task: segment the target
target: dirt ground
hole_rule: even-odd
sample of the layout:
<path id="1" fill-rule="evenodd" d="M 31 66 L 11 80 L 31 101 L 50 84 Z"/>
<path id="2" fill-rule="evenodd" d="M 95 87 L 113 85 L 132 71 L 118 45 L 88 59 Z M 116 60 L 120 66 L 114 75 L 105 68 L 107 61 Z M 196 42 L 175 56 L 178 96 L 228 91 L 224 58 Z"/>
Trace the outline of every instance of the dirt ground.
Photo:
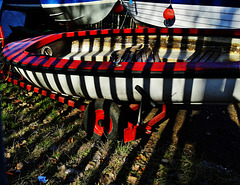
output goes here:
<path id="1" fill-rule="evenodd" d="M 140 184 L 178 185 L 186 184 L 201 185 L 240 184 L 240 139 L 239 126 L 240 104 L 223 105 L 181 106 L 167 105 L 167 116 L 154 129 L 152 134 L 143 136 L 136 140 L 125 144 L 121 139 L 115 142 L 105 141 L 96 141 L 87 137 L 82 124 L 81 111 L 39 95 L 9 84 L 1 83 L 1 97 L 3 110 L 2 117 L 4 128 L 5 154 L 7 165 L 7 175 L 9 184 L 112 184 Z"/>

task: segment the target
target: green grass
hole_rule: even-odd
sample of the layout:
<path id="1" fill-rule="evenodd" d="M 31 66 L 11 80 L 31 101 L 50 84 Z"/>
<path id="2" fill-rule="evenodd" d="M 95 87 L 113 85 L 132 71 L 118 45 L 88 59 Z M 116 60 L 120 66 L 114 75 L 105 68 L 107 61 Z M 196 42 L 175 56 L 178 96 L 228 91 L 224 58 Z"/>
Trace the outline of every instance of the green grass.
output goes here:
<path id="1" fill-rule="evenodd" d="M 168 118 L 156 128 L 150 136 L 127 143 L 120 140 L 114 143 L 108 141 L 104 142 L 99 142 L 86 138 L 86 133 L 83 129 L 82 120 L 79 116 L 80 111 L 50 99 L 8 83 L 3 83 L 0 85 L 2 105 L 2 121 L 4 126 L 6 157 L 9 184 L 38 184 L 37 176 L 44 175 L 48 178 L 48 185 L 69 184 L 120 184 L 139 184 L 170 185 L 199 185 L 203 184 L 210 185 L 236 185 L 240 184 L 240 172 L 239 168 L 240 164 L 238 157 L 240 153 L 238 149 L 240 144 L 239 127 L 232 120 L 238 120 L 238 117 L 233 119 L 222 119 L 223 116 L 228 117 L 228 109 L 221 111 L 215 116 L 216 120 L 207 118 L 209 115 L 213 117 L 216 113 L 210 110 L 206 111 L 200 110 L 189 111 L 184 109 L 176 109 L 170 110 L 170 114 Z M 16 170 L 16 166 L 19 162 L 23 162 L 24 166 L 18 173 Z M 65 174 L 66 170 L 71 170 L 76 173 Z M 219 150 L 223 147 L 227 147 L 225 151 Z M 214 146 L 220 144 L 220 149 Z M 219 125 L 224 124 L 223 130 Z M 233 104 L 230 109 L 234 109 Z M 238 111 L 237 106 L 235 111 Z"/>

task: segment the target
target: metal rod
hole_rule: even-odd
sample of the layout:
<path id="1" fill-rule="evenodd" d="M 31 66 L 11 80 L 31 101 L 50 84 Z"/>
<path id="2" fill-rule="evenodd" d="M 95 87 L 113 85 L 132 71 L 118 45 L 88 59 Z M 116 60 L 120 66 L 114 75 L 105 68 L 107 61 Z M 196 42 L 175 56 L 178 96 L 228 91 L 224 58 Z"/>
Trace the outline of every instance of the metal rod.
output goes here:
<path id="1" fill-rule="evenodd" d="M 141 100 L 139 108 L 138 117 L 137 125 L 143 124 L 142 123 L 142 107 L 143 105 L 142 100 Z"/>

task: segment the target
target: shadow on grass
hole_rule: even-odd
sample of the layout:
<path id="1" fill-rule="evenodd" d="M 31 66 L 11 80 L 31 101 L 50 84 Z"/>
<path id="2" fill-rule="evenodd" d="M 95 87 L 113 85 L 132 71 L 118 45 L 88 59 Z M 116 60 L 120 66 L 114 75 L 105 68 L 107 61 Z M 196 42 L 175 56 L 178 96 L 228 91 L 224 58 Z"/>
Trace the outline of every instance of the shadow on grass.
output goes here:
<path id="1" fill-rule="evenodd" d="M 170 118 L 165 128 L 161 134 L 161 136 L 157 143 L 145 169 L 138 183 L 139 184 L 153 184 L 155 179 L 157 178 L 157 173 L 159 170 L 159 165 L 161 164 L 165 154 L 169 148 L 172 142 L 173 138 L 174 124 L 175 126 L 176 118 L 179 110 L 169 109 L 171 112 L 171 114 L 167 116 L 171 117 Z"/>
<path id="2" fill-rule="evenodd" d="M 41 172 L 40 166 L 41 166 L 48 161 L 49 161 L 49 157 L 53 156 L 54 148 L 56 148 L 76 135 L 80 128 L 81 131 L 81 125 L 74 125 L 72 120 L 76 120 L 76 115 L 73 115 L 68 117 L 65 121 L 69 122 L 63 126 L 67 129 L 68 125 L 73 125 L 72 127 L 67 130 L 63 136 L 56 139 L 56 138 L 52 140 L 51 145 L 47 148 L 46 149 L 43 145 L 43 152 L 39 152 L 39 156 L 36 157 L 32 156 L 33 149 L 38 145 L 40 141 L 44 141 L 44 136 L 46 140 L 48 138 L 50 137 L 45 135 L 50 133 L 53 134 L 56 130 L 57 129 L 53 129 L 51 132 L 47 131 L 47 130 L 36 138 L 35 138 L 33 143 L 30 144 L 33 145 L 33 146 L 31 150 L 27 150 L 27 146 L 23 148 L 19 148 L 16 152 L 16 155 L 12 158 L 8 159 L 7 162 L 9 164 L 16 165 L 16 162 L 24 162 L 24 167 L 21 171 L 21 176 L 27 178 L 27 175 L 37 170 L 37 171 Z M 70 149 L 69 148 L 69 153 L 60 156 L 58 160 L 56 160 L 56 164 L 58 161 L 63 160 L 66 155 L 69 157 L 72 150 L 76 150 L 76 147 L 80 145 L 78 144 L 77 144 Z M 57 166 L 58 165 L 51 165 L 49 169 L 49 170 L 44 169 L 45 173 L 52 173 L 50 174 L 56 173 L 52 169 L 56 170 Z M 10 175 L 9 180 L 10 184 L 12 182 L 14 183 L 19 179 L 15 176 L 11 177 Z M 79 142 L 81 141 L 81 138 L 78 138 Z M 41 151 L 41 147 L 39 150 Z M 74 153 L 71 154 L 74 155 Z"/>
<path id="3" fill-rule="evenodd" d="M 203 184 L 240 184 L 240 178 L 238 174 L 240 173 L 240 139 L 239 126 L 232 120 L 239 120 L 240 110 L 238 104 L 234 104 L 233 108 L 236 113 L 237 117 L 232 119 L 228 106 L 187 106 L 169 107 L 170 114 L 168 115 L 169 119 L 166 125 L 160 135 L 154 146 L 150 156 L 145 165 L 145 168 L 141 175 L 136 182 L 136 184 L 154 184 L 159 177 L 158 175 L 162 172 L 161 165 L 165 167 L 165 176 L 163 180 L 165 184 L 194 184 L 198 185 Z M 38 184 L 36 175 L 41 175 L 41 173 L 53 178 L 58 172 L 58 166 L 63 164 L 68 163 L 72 157 L 76 157 L 77 151 L 85 144 L 93 141 L 89 141 L 84 137 L 76 138 L 76 134 L 81 128 L 81 124 L 74 125 L 74 120 L 78 119 L 78 114 L 73 115 L 64 120 L 59 117 L 66 116 L 71 112 L 72 108 L 68 108 L 64 113 L 56 117 L 48 123 L 37 128 L 43 130 L 41 134 L 37 136 L 31 144 L 33 148 L 26 144 L 26 148 L 21 148 L 15 151 L 16 155 L 8 160 L 9 167 L 16 167 L 17 162 L 24 162 L 24 167 L 20 173 L 13 174 L 16 176 L 9 176 L 9 184 L 16 184 L 22 181 L 28 183 L 32 182 Z M 118 184 L 125 184 L 140 153 L 150 143 L 151 135 L 146 135 L 134 146 L 124 163 L 120 168 L 113 183 Z M 107 154 L 97 167 L 86 177 L 86 184 L 97 184 L 103 171 L 108 167 L 112 156 L 116 150 L 116 145 L 114 144 L 106 151 Z M 30 157 L 35 147 L 42 141 L 47 138 L 53 138 L 57 128 L 56 124 L 64 123 L 62 128 L 67 130 L 63 136 L 56 140 L 52 139 L 49 147 L 44 149 L 37 158 Z M 80 157 L 76 166 L 71 164 L 68 168 L 73 168 L 80 172 L 84 172 L 88 164 L 93 160 L 94 156 L 99 150 L 99 145 L 96 144 L 89 146 L 87 154 Z M 40 169 L 40 166 L 46 164 L 53 155 L 53 151 L 50 150 L 51 147 L 59 147 L 73 137 L 78 139 L 68 150 L 61 149 L 62 153 L 58 157 L 55 164 L 47 165 Z M 15 137 L 8 140 L 5 146 L 10 147 L 18 138 Z M 21 136 L 27 138 L 34 132 L 30 129 Z M 61 183 L 69 184 L 72 182 L 68 179 L 61 179 Z M 42 121 L 49 113 L 38 115 Z M 180 110 L 184 112 L 184 118 L 178 118 Z M 19 129 L 29 125 L 28 123 L 25 125 L 19 125 Z M 80 174 L 75 174 L 70 178 L 75 178 Z M 172 152 L 168 159 L 168 151 Z M 51 131 L 46 130 L 51 126 Z M 174 146 L 173 151 L 170 151 L 172 146 Z M 70 124 L 72 127 L 67 129 Z M 51 137 L 47 136 L 49 133 Z M 50 109 L 45 110 L 50 111 Z"/>
<path id="4" fill-rule="evenodd" d="M 240 151 L 240 135 L 238 126 L 230 117 L 228 110 L 228 106 L 218 106 L 214 105 L 208 106 L 204 106 L 200 107 L 191 107 L 187 111 L 186 118 L 183 125 L 178 132 L 178 138 L 177 149 L 173 158 L 177 165 L 174 167 L 175 181 L 181 184 L 229 184 L 240 184 L 240 177 L 233 175 L 235 172 L 240 173 L 240 157 L 239 159 Z M 166 184 L 171 184 L 173 181 L 173 176 L 168 174 Z M 197 111 L 197 114 L 193 114 L 193 111 Z"/>
<path id="5" fill-rule="evenodd" d="M 5 143 L 6 146 L 11 146 L 13 143 L 15 141 L 22 138 L 27 138 L 31 136 L 36 130 L 44 130 L 45 133 L 46 132 L 48 131 L 44 129 L 48 128 L 46 127 L 55 127 L 57 123 L 58 125 L 59 123 L 59 121 L 58 121 L 60 117 L 65 116 L 73 109 L 69 108 L 60 116 L 57 116 L 52 119 L 49 123 L 43 124 L 38 125 L 40 123 L 48 116 L 49 116 L 48 112 L 52 110 L 51 109 L 45 110 L 47 111 L 40 115 L 41 119 L 39 119 L 37 125 L 36 123 L 36 128 L 27 130 L 29 131 L 24 131 L 24 128 L 32 126 L 30 124 L 35 122 L 33 122 L 25 124 L 17 123 L 20 125 L 19 128 L 18 132 L 25 132 L 24 133 L 21 137 L 17 136 L 13 137 L 12 138 L 7 140 Z M 33 143 L 30 144 L 33 145 L 34 145 L 40 141 L 41 137 L 39 135 L 39 139 L 35 138 L 35 142 Z M 68 124 L 64 125 L 67 126 L 67 125 Z M 22 128 L 22 131 L 21 130 Z"/>
<path id="6" fill-rule="evenodd" d="M 158 140 L 151 157 L 141 178 L 139 183 L 137 184 L 146 184 L 146 180 L 147 178 L 147 183 L 150 179 L 154 179 L 154 177 L 158 169 L 158 166 L 161 161 L 162 156 L 164 155 L 164 151 L 168 148 L 170 141 L 171 143 L 172 129 L 174 124 L 174 120 L 176 115 L 176 112 L 172 111 L 174 112 L 171 112 L 171 117 L 163 131 L 159 140 Z M 121 169 L 117 175 L 115 182 L 115 183 L 120 184 L 124 184 L 127 182 L 127 178 L 129 174 L 132 170 L 132 166 L 134 163 L 135 158 L 139 155 L 139 151 L 141 151 L 149 141 L 151 135 L 144 135 L 144 136 L 138 144 L 131 152 L 128 157 L 128 161 L 127 159 L 125 163 L 121 168 Z M 166 116 L 169 117 L 169 115 Z"/>

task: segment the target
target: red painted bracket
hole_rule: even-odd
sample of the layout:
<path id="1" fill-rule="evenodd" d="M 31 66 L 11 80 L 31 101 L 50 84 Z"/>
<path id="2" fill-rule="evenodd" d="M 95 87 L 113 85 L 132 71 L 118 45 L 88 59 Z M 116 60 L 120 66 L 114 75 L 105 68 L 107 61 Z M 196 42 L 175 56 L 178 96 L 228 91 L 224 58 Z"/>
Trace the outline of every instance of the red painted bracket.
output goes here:
<path id="1" fill-rule="evenodd" d="M 132 123 L 128 122 L 128 126 L 125 130 L 124 128 L 124 141 L 125 143 L 131 141 L 135 140 L 137 137 L 137 129 L 139 126 L 140 125 L 135 125 L 135 127 Z"/>
<path id="2" fill-rule="evenodd" d="M 162 111 L 147 123 L 143 125 L 133 125 L 132 123 L 128 122 L 128 126 L 125 130 L 124 128 L 124 141 L 125 143 L 131 141 L 135 140 L 136 139 L 142 134 L 143 134 L 145 130 L 146 135 L 147 134 L 151 134 L 153 132 L 151 131 L 153 126 L 164 118 L 165 118 L 166 114 L 166 106 L 164 103 L 162 106 Z"/>

